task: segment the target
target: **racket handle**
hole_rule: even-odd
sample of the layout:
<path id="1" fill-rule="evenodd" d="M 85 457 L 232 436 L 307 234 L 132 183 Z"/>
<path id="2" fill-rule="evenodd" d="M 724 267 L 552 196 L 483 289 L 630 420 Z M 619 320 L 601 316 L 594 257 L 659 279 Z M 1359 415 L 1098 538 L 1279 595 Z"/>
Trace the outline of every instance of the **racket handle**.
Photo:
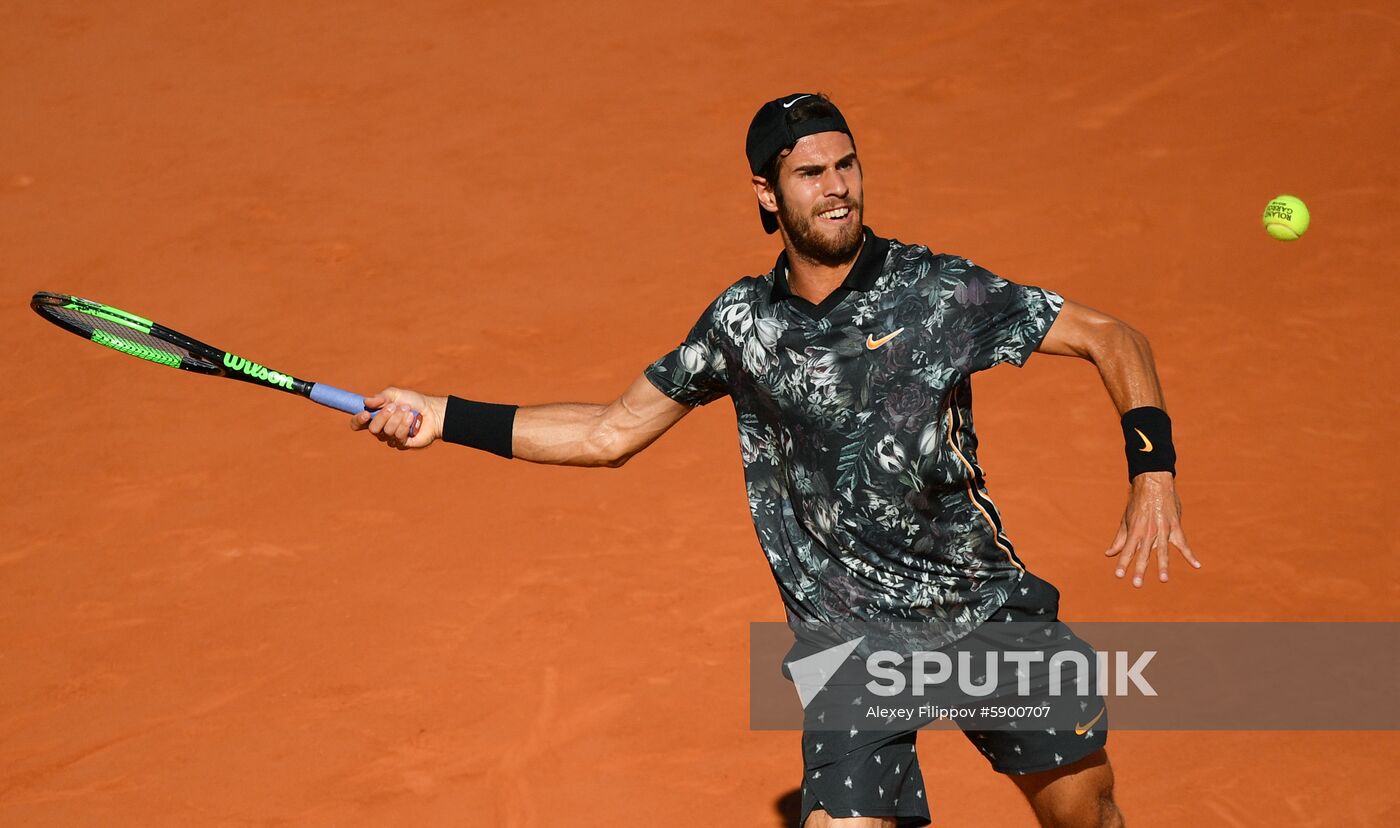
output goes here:
<path id="1" fill-rule="evenodd" d="M 366 409 L 365 400 L 361 395 L 321 383 L 314 383 L 310 391 L 309 396 L 311 400 L 322 405 L 353 415 L 366 411 L 377 412 L 378 409 Z M 420 412 L 413 412 L 415 420 L 410 432 L 410 436 L 416 435 L 421 419 Z"/>
<path id="2" fill-rule="evenodd" d="M 364 404 L 364 398 L 358 394 L 321 383 L 314 383 L 309 394 L 310 399 L 322 405 L 336 409 L 352 415 L 367 410 Z"/>

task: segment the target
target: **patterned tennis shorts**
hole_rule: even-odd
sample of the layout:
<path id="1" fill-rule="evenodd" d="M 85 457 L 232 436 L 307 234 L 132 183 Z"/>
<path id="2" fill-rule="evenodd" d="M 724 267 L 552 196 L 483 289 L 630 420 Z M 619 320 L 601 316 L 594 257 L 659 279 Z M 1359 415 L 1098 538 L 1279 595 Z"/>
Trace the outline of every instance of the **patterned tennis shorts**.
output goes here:
<path id="1" fill-rule="evenodd" d="M 800 824 L 804 824 L 813 810 L 822 809 L 833 817 L 896 817 L 900 827 L 931 825 L 929 806 L 915 747 L 918 724 L 907 730 L 819 730 L 810 723 L 803 735 L 804 772 Z M 1056 706 L 1057 719 L 1073 718 L 1084 726 L 978 729 L 978 718 L 957 718 L 956 723 L 997 772 L 1012 775 L 1030 774 L 1069 765 L 1104 748 L 1107 738 L 1107 712 L 1100 700 L 1063 696 L 1032 701 Z M 1058 620 L 1059 591 L 1047 582 L 1026 571 L 1008 601 L 986 623 L 1043 622 L 1047 639 L 1054 640 L 1053 650 L 1073 649 L 1089 655 L 1091 687 L 1097 678 L 1091 648 Z M 837 689 L 832 684 L 823 693 Z"/>

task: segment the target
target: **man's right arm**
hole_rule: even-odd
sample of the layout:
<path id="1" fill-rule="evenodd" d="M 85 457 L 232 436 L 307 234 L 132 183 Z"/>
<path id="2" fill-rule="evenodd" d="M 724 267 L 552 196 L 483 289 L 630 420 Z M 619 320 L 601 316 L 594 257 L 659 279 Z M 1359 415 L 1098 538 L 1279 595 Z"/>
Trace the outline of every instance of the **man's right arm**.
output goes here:
<path id="1" fill-rule="evenodd" d="M 515 458 L 537 463 L 594 467 L 620 467 L 632 456 L 649 445 L 692 410 L 662 393 L 644 376 L 639 376 L 623 394 L 608 404 L 558 403 L 519 407 L 515 412 L 511 435 L 511 453 Z M 366 407 L 380 410 L 372 419 L 367 412 L 351 417 L 351 429 L 368 431 L 385 444 L 400 449 L 424 448 L 441 438 L 448 398 L 423 395 L 407 389 L 389 388 L 366 400 Z M 409 436 L 414 411 L 420 412 L 421 422 L 415 435 Z"/>

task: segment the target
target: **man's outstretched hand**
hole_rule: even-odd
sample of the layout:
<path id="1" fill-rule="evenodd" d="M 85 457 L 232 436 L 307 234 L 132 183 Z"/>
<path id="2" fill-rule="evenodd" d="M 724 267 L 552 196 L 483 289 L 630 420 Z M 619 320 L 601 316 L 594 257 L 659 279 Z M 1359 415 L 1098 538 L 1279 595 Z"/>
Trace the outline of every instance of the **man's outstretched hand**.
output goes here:
<path id="1" fill-rule="evenodd" d="M 427 447 L 440 438 L 447 398 L 426 396 L 415 391 L 390 387 L 365 400 L 366 409 L 378 409 L 373 416 L 367 411 L 351 416 L 350 426 L 353 431 L 367 430 L 383 443 L 395 449 L 419 449 Z"/>
<path id="2" fill-rule="evenodd" d="M 1168 581 L 1168 562 L 1171 546 L 1175 546 L 1194 569 L 1202 567 L 1187 544 L 1181 524 L 1181 504 L 1176 492 L 1172 473 L 1164 472 L 1144 472 L 1134 477 L 1131 492 L 1121 525 L 1111 546 L 1104 553 L 1110 557 L 1121 555 L 1115 574 L 1121 579 L 1132 567 L 1134 587 L 1141 587 L 1150 556 L 1156 556 L 1160 582 Z"/>

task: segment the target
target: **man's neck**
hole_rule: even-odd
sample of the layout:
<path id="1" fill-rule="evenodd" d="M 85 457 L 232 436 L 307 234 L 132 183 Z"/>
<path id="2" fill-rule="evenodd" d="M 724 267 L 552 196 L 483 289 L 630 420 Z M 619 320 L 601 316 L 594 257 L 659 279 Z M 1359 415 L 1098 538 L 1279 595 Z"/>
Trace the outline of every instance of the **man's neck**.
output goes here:
<path id="1" fill-rule="evenodd" d="M 818 306 L 843 283 L 863 249 L 865 240 L 863 235 L 861 243 L 847 261 L 837 264 L 827 264 L 807 258 L 796 252 L 790 243 L 785 240 L 788 288 L 794 294 Z"/>

